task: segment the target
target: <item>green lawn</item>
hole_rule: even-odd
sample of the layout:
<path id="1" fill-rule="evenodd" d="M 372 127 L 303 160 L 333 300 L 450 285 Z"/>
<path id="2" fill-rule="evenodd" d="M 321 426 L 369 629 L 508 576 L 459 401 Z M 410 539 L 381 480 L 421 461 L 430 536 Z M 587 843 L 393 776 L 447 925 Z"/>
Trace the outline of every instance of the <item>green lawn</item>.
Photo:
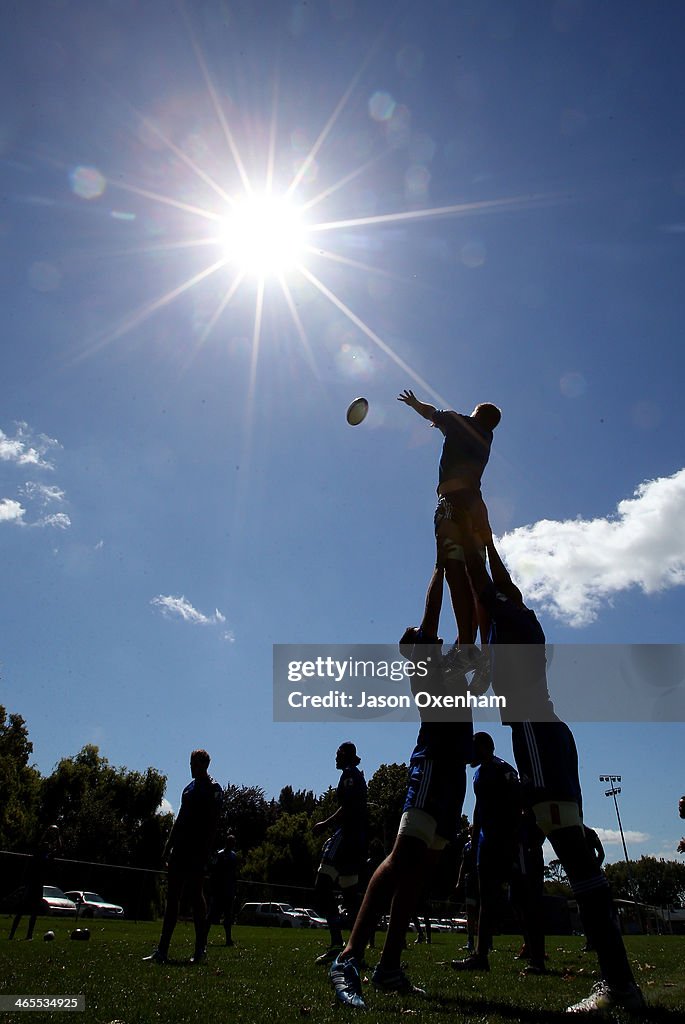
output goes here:
<path id="1" fill-rule="evenodd" d="M 193 949 L 191 924 L 180 923 L 175 932 L 169 965 L 142 964 L 141 958 L 152 950 L 159 933 L 159 924 L 91 920 L 89 943 L 69 941 L 73 922 L 51 918 L 39 920 L 34 942 L 7 941 L 10 918 L 0 918 L 0 993 L 5 994 L 86 994 L 86 1012 L 75 1016 L 83 1024 L 150 1024 L 154 1022 L 293 1022 L 305 1019 L 322 1024 L 360 1015 L 365 1021 L 398 1022 L 412 1016 L 457 1024 L 468 1021 L 497 1024 L 561 1022 L 565 1005 L 587 995 L 596 977 L 596 957 L 581 953 L 581 937 L 548 937 L 549 976 L 524 978 L 513 956 L 519 943 L 516 936 L 498 936 L 489 975 L 458 975 L 438 962 L 460 955 L 461 935 L 436 934 L 432 946 L 409 946 L 405 962 L 413 981 L 427 987 L 427 998 L 384 996 L 367 987 L 368 1014 L 336 1006 L 325 968 L 314 966 L 313 959 L 327 944 L 327 932 L 235 927 L 236 947 L 228 949 L 218 944 L 223 933 L 218 927 L 211 932 L 208 961 L 197 968 L 187 963 Z M 685 1021 L 685 937 L 637 937 L 626 940 L 636 975 L 650 1005 L 649 1019 L 664 1024 Z M 29 1013 L 0 1013 L 0 1023 L 26 1020 Z M 55 942 L 45 943 L 41 935 L 49 926 L 57 933 Z M 64 1019 L 64 1014 L 41 1013 L 40 1020 Z M 377 951 L 369 951 L 369 963 L 376 963 Z"/>

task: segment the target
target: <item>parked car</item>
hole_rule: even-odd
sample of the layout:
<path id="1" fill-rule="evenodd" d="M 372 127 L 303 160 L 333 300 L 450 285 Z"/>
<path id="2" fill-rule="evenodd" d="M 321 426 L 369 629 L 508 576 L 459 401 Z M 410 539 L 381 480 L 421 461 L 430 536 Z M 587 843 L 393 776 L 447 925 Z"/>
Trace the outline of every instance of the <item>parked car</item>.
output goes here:
<path id="1" fill-rule="evenodd" d="M 44 885 L 41 909 L 42 913 L 53 915 L 66 915 L 75 916 L 77 907 L 75 902 L 67 896 L 59 887 Z"/>
<path id="2" fill-rule="evenodd" d="M 327 928 L 328 926 L 326 919 L 319 914 L 312 908 L 295 908 L 296 912 L 307 916 L 310 921 L 310 927 L 315 928 Z"/>
<path id="3" fill-rule="evenodd" d="M 282 903 L 255 903 L 245 903 L 240 909 L 237 920 L 239 924 L 268 925 L 279 927 L 309 927 L 309 920 L 307 915 L 296 912 L 290 904 Z"/>
<path id="4" fill-rule="evenodd" d="M 75 903 L 79 909 L 80 916 L 89 918 L 96 917 L 123 917 L 124 913 L 123 907 L 107 902 L 98 894 L 91 891 L 69 891 L 65 895 Z"/>

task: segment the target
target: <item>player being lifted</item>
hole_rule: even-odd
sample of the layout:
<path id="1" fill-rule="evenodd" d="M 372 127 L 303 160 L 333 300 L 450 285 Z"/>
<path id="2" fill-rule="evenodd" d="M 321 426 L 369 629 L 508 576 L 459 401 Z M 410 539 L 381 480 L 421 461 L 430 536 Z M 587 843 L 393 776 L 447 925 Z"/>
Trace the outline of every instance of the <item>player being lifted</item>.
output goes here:
<path id="1" fill-rule="evenodd" d="M 434 521 L 437 549 L 436 573 L 445 574 L 456 619 L 459 645 L 463 647 L 475 643 L 477 620 L 481 627 L 481 641 L 488 626 L 478 611 L 466 572 L 460 516 L 467 514 L 477 543 L 483 547 L 487 528 L 487 511 L 481 495 L 481 478 L 489 458 L 494 430 L 502 418 L 500 408 L 490 403 L 480 403 L 469 416 L 452 411 L 440 411 L 433 406 L 419 401 L 411 390 L 406 389 L 397 398 L 406 404 L 445 435 L 439 466 L 438 500 Z"/>

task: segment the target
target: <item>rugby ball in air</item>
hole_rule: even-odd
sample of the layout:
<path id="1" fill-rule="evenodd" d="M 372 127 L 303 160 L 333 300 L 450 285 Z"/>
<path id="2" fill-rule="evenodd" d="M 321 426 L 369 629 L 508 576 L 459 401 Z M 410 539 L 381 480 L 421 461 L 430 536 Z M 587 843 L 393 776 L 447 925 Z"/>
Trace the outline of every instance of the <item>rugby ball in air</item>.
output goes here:
<path id="1" fill-rule="evenodd" d="M 364 420 L 367 414 L 369 406 L 368 400 L 362 397 L 358 397 L 350 404 L 347 410 L 346 418 L 349 425 L 358 425 Z"/>

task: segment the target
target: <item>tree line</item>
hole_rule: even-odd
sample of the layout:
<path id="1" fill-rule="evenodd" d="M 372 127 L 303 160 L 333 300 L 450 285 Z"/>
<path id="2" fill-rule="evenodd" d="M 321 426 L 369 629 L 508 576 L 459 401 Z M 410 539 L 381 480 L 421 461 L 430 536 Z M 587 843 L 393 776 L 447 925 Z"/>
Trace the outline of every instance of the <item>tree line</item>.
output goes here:
<path id="1" fill-rule="evenodd" d="M 112 766 L 95 745 L 87 744 L 75 756 L 62 758 L 49 776 L 43 776 L 31 763 L 33 748 L 24 719 L 0 706 L 0 850 L 29 853 L 48 824 L 60 826 L 63 859 L 134 868 L 160 869 L 162 852 L 174 818 L 160 811 L 166 787 L 166 776 L 151 766 L 143 772 Z M 329 787 L 321 794 L 284 785 L 277 799 L 268 799 L 262 787 L 227 782 L 216 844 L 222 846 L 229 831 L 235 835 L 239 859 L 239 876 L 246 881 L 307 888 L 312 886 L 320 855 L 322 841 L 313 835 L 312 824 L 330 816 L 337 807 L 335 788 Z M 685 864 L 646 857 L 632 863 L 630 876 L 624 863 L 606 865 L 615 896 L 657 905 L 685 903 Z M 406 764 L 382 764 L 368 781 L 370 857 L 376 863 L 389 851 L 397 831 L 406 792 L 408 770 Z M 84 866 L 66 864 L 61 869 L 63 877 L 54 882 L 64 888 L 96 888 L 98 879 L 106 878 L 106 898 L 130 907 L 132 887 L 143 917 L 156 910 L 159 900 L 159 878 L 153 871 L 132 883 L 131 874 L 101 874 L 92 866 L 84 879 Z M 458 841 L 450 845 L 431 881 L 430 897 L 440 901 L 453 895 L 463 844 Z M 565 893 L 565 881 L 552 860 L 546 871 L 549 892 Z M 17 861 L 9 871 L 4 862 L 0 898 L 5 896 L 23 865 Z M 462 816 L 462 830 L 468 829 L 468 819 Z"/>
<path id="2" fill-rule="evenodd" d="M 44 776 L 31 763 L 33 748 L 24 719 L 0 706 L 0 851 L 30 854 L 47 825 L 58 824 L 62 841 L 59 877 L 51 881 L 65 889 L 106 888 L 105 898 L 131 908 L 132 889 L 142 917 L 155 912 L 159 903 L 159 880 L 152 870 L 149 878 L 132 880 L 131 875 L 98 872 L 96 865 L 118 865 L 124 868 L 161 869 L 161 856 L 174 816 L 160 811 L 166 787 L 166 776 L 153 767 L 141 772 L 113 766 L 95 745 L 87 744 L 74 756 L 61 758 L 50 775 Z M 313 836 L 312 824 L 330 816 L 337 807 L 335 788 L 329 787 L 321 794 L 284 785 L 277 799 L 268 799 L 262 787 L 228 782 L 224 787 L 224 797 L 216 845 L 222 846 L 229 831 L 235 835 L 239 858 L 239 875 L 245 881 L 311 888 L 321 853 L 321 840 Z M 371 855 L 379 862 L 392 845 L 400 819 L 406 791 L 408 768 L 403 764 L 381 765 L 368 782 Z M 454 886 L 461 848 L 454 850 L 435 879 L 436 898 L 447 898 Z M 25 861 L 4 859 L 0 899 L 20 883 Z M 63 862 L 71 861 L 89 862 L 88 868 Z"/>

